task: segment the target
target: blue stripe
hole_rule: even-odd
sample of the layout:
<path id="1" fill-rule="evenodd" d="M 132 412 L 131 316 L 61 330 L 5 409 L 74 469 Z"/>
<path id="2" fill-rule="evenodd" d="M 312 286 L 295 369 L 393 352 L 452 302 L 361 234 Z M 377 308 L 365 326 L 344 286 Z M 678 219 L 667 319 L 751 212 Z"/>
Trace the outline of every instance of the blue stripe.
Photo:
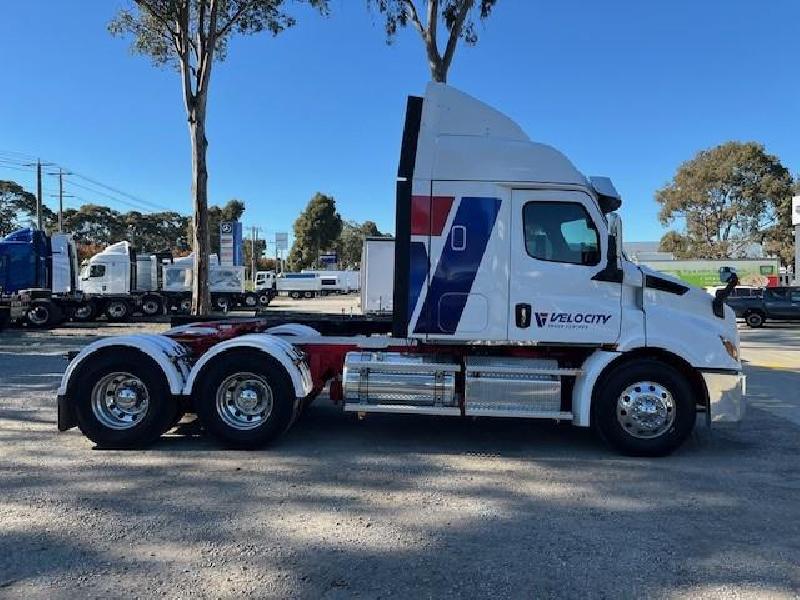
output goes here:
<path id="1" fill-rule="evenodd" d="M 463 197 L 461 201 L 444 245 L 441 257 L 430 283 L 427 295 L 415 328 L 415 333 L 453 334 L 457 329 L 497 218 L 501 203 L 500 198 L 476 197 Z M 466 230 L 466 246 L 461 250 L 453 249 L 453 231 L 462 227 Z M 462 235 L 458 235 L 456 239 L 460 243 Z"/>
<path id="2" fill-rule="evenodd" d="M 427 250 L 425 243 L 421 242 L 411 242 L 410 249 L 410 264 L 408 317 L 408 321 L 410 322 L 423 286 L 427 278 L 429 269 Z"/>

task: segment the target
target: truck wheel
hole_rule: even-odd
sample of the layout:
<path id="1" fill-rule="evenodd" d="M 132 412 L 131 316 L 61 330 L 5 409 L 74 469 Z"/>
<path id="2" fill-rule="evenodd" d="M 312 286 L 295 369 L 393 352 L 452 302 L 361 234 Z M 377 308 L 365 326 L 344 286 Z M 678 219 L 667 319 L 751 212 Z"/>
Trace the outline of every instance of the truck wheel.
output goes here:
<path id="1" fill-rule="evenodd" d="M 148 295 L 143 298 L 141 306 L 142 313 L 146 316 L 156 316 L 162 313 L 162 304 L 161 300 L 158 296 Z"/>
<path id="2" fill-rule="evenodd" d="M 183 299 L 180 301 L 179 308 L 179 312 L 182 314 L 187 314 L 190 312 L 191 308 L 191 300 L 189 299 Z"/>
<path id="3" fill-rule="evenodd" d="M 63 314 L 60 308 L 51 302 L 46 300 L 33 301 L 33 303 L 27 313 L 26 318 L 28 325 L 34 328 L 41 329 L 51 328 L 63 320 Z"/>
<path id="4" fill-rule="evenodd" d="M 290 297 L 294 299 L 299 299 L 301 295 L 300 292 L 296 291 L 292 291 L 291 293 L 290 291 Z"/>
<path id="5" fill-rule="evenodd" d="M 148 356 L 137 350 L 117 347 L 90 356 L 79 368 L 70 387 L 72 394 L 78 426 L 85 436 L 102 448 L 139 448 L 153 443 L 173 423 L 179 408 L 171 396 L 167 382 L 162 371 Z"/>
<path id="6" fill-rule="evenodd" d="M 272 299 L 272 297 L 269 293 L 263 292 L 259 295 L 259 304 L 264 307 L 268 306 Z"/>
<path id="7" fill-rule="evenodd" d="M 291 423 L 294 412 L 295 398 L 293 387 L 285 370 L 277 361 L 265 355 L 237 352 L 218 357 L 210 363 L 199 384 L 195 398 L 195 410 L 201 422 L 210 433 L 228 446 L 244 449 L 254 449 L 264 446 L 282 434 Z"/>
<path id="8" fill-rule="evenodd" d="M 259 296 L 254 293 L 247 293 L 244 297 L 243 302 L 244 306 L 248 308 L 256 308 L 259 303 Z"/>
<path id="9" fill-rule="evenodd" d="M 304 294 L 304 297 L 307 298 L 313 298 L 314 296 L 314 292 L 308 291 L 307 290 Z"/>
<path id="10" fill-rule="evenodd" d="M 763 314 L 759 312 L 749 312 L 745 317 L 745 321 L 748 326 L 752 328 L 759 328 L 763 326 L 765 320 Z"/>
<path id="11" fill-rule="evenodd" d="M 218 311 L 225 312 L 229 310 L 230 306 L 229 299 L 224 296 L 220 296 L 212 299 L 213 304 Z"/>
<path id="12" fill-rule="evenodd" d="M 129 315 L 131 311 L 128 303 L 124 300 L 111 300 L 106 303 L 105 310 L 104 311 L 109 321 L 124 321 Z"/>
<path id="13" fill-rule="evenodd" d="M 91 301 L 79 305 L 73 312 L 73 320 L 80 322 L 87 322 L 94 319 L 97 311 L 95 303 Z"/>
<path id="14" fill-rule="evenodd" d="M 612 446 L 624 454 L 640 456 L 663 456 L 671 453 L 684 441 L 694 428 L 696 416 L 696 404 L 689 383 L 681 373 L 669 365 L 652 359 L 642 359 L 619 366 L 601 381 L 593 403 L 593 422 L 600 435 Z"/>

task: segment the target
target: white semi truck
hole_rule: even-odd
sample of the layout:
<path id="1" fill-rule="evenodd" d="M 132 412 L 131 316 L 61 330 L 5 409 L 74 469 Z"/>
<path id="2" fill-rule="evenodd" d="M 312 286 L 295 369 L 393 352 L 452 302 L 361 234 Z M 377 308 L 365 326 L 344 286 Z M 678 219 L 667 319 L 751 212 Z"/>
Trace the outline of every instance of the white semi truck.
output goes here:
<path id="1" fill-rule="evenodd" d="M 85 261 L 81 271 L 80 286 L 87 299 L 75 312 L 75 317 L 82 320 L 89 320 L 99 314 L 105 314 L 109 320 L 124 321 L 136 311 L 148 317 L 163 314 L 165 310 L 169 312 L 185 312 L 190 307 L 194 256 L 175 257 L 137 252 L 129 242 L 123 241 L 111 245 Z M 244 267 L 220 265 L 216 255 L 210 255 L 209 260 L 209 285 L 213 307 L 217 310 L 224 311 L 234 307 L 256 308 L 258 304 L 258 294 L 246 291 Z"/>
<path id="2" fill-rule="evenodd" d="M 676 279 L 629 262 L 622 252 L 620 221 L 614 213 L 622 201 L 607 178 L 586 178 L 557 149 L 531 141 L 510 118 L 447 85 L 430 83 L 424 97 L 408 100 L 397 184 L 392 317 L 328 317 L 292 314 L 240 321 L 212 321 L 177 327 L 161 335 L 109 337 L 85 347 L 71 362 L 58 389 L 59 430 L 76 426 L 100 447 L 141 447 L 156 440 L 184 410 L 196 413 L 207 431 L 230 447 L 257 448 L 277 439 L 326 386 L 331 399 L 347 412 L 543 419 L 569 422 L 578 427 L 592 427 L 619 452 L 659 456 L 675 450 L 693 430 L 699 412 L 710 422 L 741 420 L 744 408 L 744 384 L 735 319 L 722 294 L 715 298 Z"/>

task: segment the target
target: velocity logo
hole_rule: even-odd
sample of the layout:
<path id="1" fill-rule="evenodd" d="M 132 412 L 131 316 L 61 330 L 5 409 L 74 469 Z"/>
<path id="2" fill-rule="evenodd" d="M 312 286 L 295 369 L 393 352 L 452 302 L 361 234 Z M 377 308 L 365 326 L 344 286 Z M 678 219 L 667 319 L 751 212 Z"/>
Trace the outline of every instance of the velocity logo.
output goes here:
<path id="1" fill-rule="evenodd" d="M 544 312 L 535 312 L 535 316 L 537 327 L 558 327 L 562 328 L 567 327 L 584 327 L 588 325 L 604 325 L 611 319 L 612 315 L 608 314 L 586 313 L 578 313 L 556 312 L 552 313 Z"/>

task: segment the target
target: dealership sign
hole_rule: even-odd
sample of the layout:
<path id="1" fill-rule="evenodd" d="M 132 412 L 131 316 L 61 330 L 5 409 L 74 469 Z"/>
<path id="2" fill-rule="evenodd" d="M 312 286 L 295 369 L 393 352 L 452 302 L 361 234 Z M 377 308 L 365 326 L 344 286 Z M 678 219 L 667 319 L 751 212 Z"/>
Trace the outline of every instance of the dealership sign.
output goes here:
<path id="1" fill-rule="evenodd" d="M 243 266 L 242 237 L 242 223 L 235 222 L 224 222 L 220 223 L 220 255 L 219 259 L 222 266 Z"/>

